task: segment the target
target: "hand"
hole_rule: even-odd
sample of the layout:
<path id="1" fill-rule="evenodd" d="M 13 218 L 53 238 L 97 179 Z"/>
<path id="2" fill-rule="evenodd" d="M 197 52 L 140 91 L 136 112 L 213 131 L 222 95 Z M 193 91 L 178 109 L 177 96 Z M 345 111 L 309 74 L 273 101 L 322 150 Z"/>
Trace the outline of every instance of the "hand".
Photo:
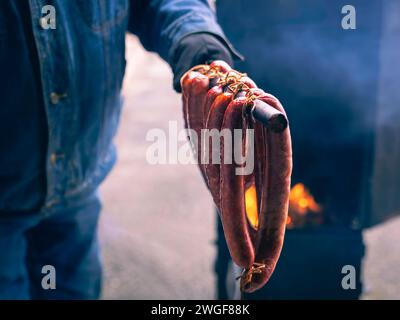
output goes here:
<path id="1" fill-rule="evenodd" d="M 187 36 L 182 39 L 175 50 L 171 63 L 174 75 L 173 84 L 174 88 L 177 92 L 181 92 L 180 79 L 190 68 L 196 65 L 201 64 L 209 63 L 215 60 L 222 60 L 232 67 L 233 63 L 233 56 L 237 56 L 240 58 L 231 48 L 216 36 L 208 33 L 195 33 Z"/>

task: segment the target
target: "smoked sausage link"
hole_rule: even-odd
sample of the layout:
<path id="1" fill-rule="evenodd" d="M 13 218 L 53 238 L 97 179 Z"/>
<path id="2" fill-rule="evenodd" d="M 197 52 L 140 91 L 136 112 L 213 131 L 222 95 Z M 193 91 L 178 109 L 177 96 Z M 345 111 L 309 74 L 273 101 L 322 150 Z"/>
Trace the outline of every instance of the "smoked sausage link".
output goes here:
<path id="1" fill-rule="evenodd" d="M 233 261 L 244 269 L 240 279 L 240 287 L 243 292 L 253 292 L 266 284 L 274 270 L 282 249 L 287 219 L 292 165 L 292 151 L 289 127 L 277 132 L 256 121 L 250 112 L 256 101 L 265 103 L 274 108 L 286 117 L 284 110 L 278 99 L 258 88 L 249 77 L 232 69 L 223 61 L 215 61 L 209 65 L 199 65 L 188 71 L 181 79 L 183 108 L 185 127 L 198 135 L 198 150 L 194 150 L 203 177 L 218 209 L 228 247 Z M 252 154 L 255 168 L 250 173 L 244 170 Z M 204 136 L 204 129 L 219 134 L 216 142 L 214 135 Z M 238 150 L 247 163 L 237 160 Z M 200 147 L 207 147 L 205 153 Z M 218 159 L 214 158 L 218 153 Z"/>

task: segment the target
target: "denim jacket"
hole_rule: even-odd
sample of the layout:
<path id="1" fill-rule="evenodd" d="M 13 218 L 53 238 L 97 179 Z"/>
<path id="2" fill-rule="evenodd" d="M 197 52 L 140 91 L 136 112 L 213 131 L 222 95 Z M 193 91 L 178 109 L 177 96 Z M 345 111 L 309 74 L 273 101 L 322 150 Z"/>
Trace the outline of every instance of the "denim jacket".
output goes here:
<path id="1" fill-rule="evenodd" d="M 206 0 L 53 0 L 29 0 L 33 29 L 33 34 L 39 60 L 43 101 L 48 127 L 48 136 L 46 166 L 47 193 L 45 199 L 45 208 L 49 208 L 66 200 L 81 197 L 94 191 L 115 163 L 116 155 L 112 140 L 117 128 L 121 109 L 121 99 L 120 92 L 125 69 L 125 32 L 129 31 L 139 36 L 146 49 L 158 52 L 163 59 L 170 61 L 172 54 L 171 49 L 183 36 L 197 32 L 208 32 L 223 38 L 223 33 L 216 22 L 215 17 Z M 42 8 L 46 5 L 52 5 L 56 11 L 55 29 L 47 28 L 43 17 Z"/>

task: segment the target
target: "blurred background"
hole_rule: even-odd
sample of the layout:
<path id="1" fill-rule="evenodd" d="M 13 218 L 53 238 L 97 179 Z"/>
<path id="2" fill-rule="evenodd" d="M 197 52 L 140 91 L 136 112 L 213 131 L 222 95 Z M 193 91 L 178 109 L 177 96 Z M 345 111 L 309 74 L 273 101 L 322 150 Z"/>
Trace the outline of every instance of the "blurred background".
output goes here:
<path id="1" fill-rule="evenodd" d="M 228 37 L 246 58 L 237 68 L 248 73 L 264 89 L 280 98 L 288 113 L 291 124 L 294 147 L 294 167 L 290 214 L 285 245 L 275 273 L 265 290 L 250 298 L 339 298 L 400 299 L 400 219 L 396 217 L 398 206 L 399 164 L 396 160 L 399 153 L 399 95 L 397 91 L 400 72 L 397 60 L 400 7 L 395 1 L 353 1 L 357 14 L 357 30 L 344 30 L 340 27 L 342 1 L 325 2 L 306 0 L 294 5 L 291 1 L 255 1 L 221 1 L 216 3 L 218 17 Z M 119 153 L 119 162 L 101 189 L 104 205 L 101 226 L 105 278 L 103 299 L 210 299 L 226 297 L 222 289 L 229 266 L 211 199 L 195 165 L 149 165 L 146 160 L 146 149 L 151 143 L 145 140 L 147 131 L 154 128 L 168 129 L 168 121 L 175 120 L 183 127 L 180 97 L 172 89 L 172 76 L 168 65 L 152 53 L 145 52 L 135 37 L 127 36 L 127 55 L 128 63 L 124 86 L 125 105 L 116 142 Z M 358 279 L 356 292 L 346 292 L 340 287 L 341 267 L 347 263 L 356 266 Z M 218 255 L 219 261 L 215 273 L 215 260 Z"/>

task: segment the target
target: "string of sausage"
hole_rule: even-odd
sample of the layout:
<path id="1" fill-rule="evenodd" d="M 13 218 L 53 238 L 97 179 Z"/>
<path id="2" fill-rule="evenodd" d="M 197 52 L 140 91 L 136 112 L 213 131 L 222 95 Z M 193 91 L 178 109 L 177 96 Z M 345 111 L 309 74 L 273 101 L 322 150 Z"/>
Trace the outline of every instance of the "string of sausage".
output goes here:
<path id="1" fill-rule="evenodd" d="M 254 82 L 245 75 L 233 70 L 223 61 L 216 61 L 211 64 L 197 66 L 185 74 L 181 80 L 185 127 L 194 131 L 198 137 L 202 137 L 202 129 L 225 131 L 230 133 L 232 141 L 234 141 L 233 129 L 242 129 L 242 144 L 246 145 L 246 129 L 254 129 L 254 145 L 255 167 L 251 175 L 238 175 L 236 171 L 244 166 L 226 160 L 225 137 L 220 139 L 220 163 L 203 163 L 203 153 L 197 151 L 196 154 L 201 172 L 217 206 L 223 226 L 226 240 L 233 261 L 245 270 L 240 277 L 240 284 L 242 292 L 252 292 L 262 287 L 269 279 L 275 267 L 282 248 L 287 217 L 292 163 L 292 152 L 289 128 L 279 133 L 273 132 L 259 123 L 253 120 L 248 111 L 255 99 L 260 99 L 285 114 L 285 112 L 279 101 L 274 97 L 257 88 Z M 251 226 L 246 216 L 245 197 L 246 187 L 253 184 L 256 189 L 259 226 Z M 213 159 L 213 149 L 209 146 L 209 159 Z M 228 155 L 234 160 L 233 148 Z M 194 145 L 195 151 L 199 149 L 199 143 Z M 202 141 L 203 146 L 210 141 Z M 248 146 L 244 149 L 249 152 Z"/>

